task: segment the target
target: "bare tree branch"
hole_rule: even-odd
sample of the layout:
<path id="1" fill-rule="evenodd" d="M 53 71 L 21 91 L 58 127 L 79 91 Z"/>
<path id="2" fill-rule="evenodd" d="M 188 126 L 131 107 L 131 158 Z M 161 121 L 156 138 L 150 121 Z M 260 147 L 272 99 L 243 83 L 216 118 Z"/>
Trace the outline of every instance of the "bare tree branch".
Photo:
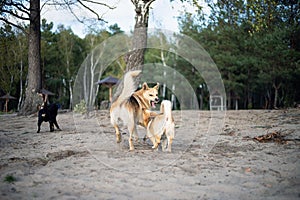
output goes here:
<path id="1" fill-rule="evenodd" d="M 96 4 L 107 7 L 107 8 L 111 9 L 115 9 L 116 7 L 115 6 L 111 6 L 105 3 L 98 2 L 90 0 L 81 0 L 89 3 L 91 3 Z"/>
<path id="2" fill-rule="evenodd" d="M 156 0 L 150 0 L 146 3 L 145 7 L 149 7 L 151 3 L 152 3 Z"/>
<path id="3" fill-rule="evenodd" d="M 2 13 L 6 13 L 13 16 L 14 17 L 15 17 L 22 20 L 29 20 L 29 17 L 24 17 L 17 14 L 12 11 L 5 10 L 1 10 Z"/>
<path id="4" fill-rule="evenodd" d="M 84 23 L 74 12 L 70 5 L 67 4 L 68 9 L 71 13 L 76 19 L 78 22 L 83 23 Z"/>
<path id="5" fill-rule="evenodd" d="M 26 6 L 22 4 L 22 1 L 1 1 L 0 13 L 1 13 L 0 17 L 0 21 L 2 21 L 19 29 L 20 29 L 25 32 L 23 27 L 15 22 L 12 22 L 14 21 L 8 19 L 6 16 L 10 16 L 20 20 L 29 20 L 30 10 Z M 27 14 L 27 18 L 26 16 Z"/>
<path id="6" fill-rule="evenodd" d="M 136 7 L 138 3 L 138 0 L 131 0 L 132 4 L 133 3 Z"/>
<path id="7" fill-rule="evenodd" d="M 17 28 L 21 30 L 25 33 L 27 34 L 27 32 L 26 32 L 24 27 L 15 23 L 12 22 L 6 19 L 7 18 L 0 17 L 0 21 L 2 21 L 8 24 Z"/>
<path id="8" fill-rule="evenodd" d="M 9 2 L 6 3 L 7 6 L 11 6 L 15 7 L 22 12 L 26 13 L 28 16 L 30 12 L 29 8 L 25 7 L 23 4 L 19 3 L 13 3 L 13 1 Z"/>
<path id="9" fill-rule="evenodd" d="M 101 19 L 98 13 L 89 7 L 84 4 L 83 4 L 81 0 L 78 0 L 79 4 L 81 5 L 88 10 L 97 16 L 97 19 L 101 21 L 103 21 L 105 20 Z"/>
<path id="10" fill-rule="evenodd" d="M 29 11 L 29 8 L 25 7 L 23 4 L 11 1 L 7 1 L 9 2 L 5 2 L 5 5 L 9 6 L 13 6 L 20 7 L 25 10 Z"/>
<path id="11" fill-rule="evenodd" d="M 49 4 L 47 3 L 51 0 L 47 0 L 42 4 L 41 9 L 41 11 L 44 7 L 45 6 Z"/>
<path id="12" fill-rule="evenodd" d="M 45 6 L 55 6 L 56 9 L 63 8 L 68 10 L 80 23 L 84 23 L 87 19 L 80 16 L 76 13 L 74 8 L 84 9 L 93 14 L 96 19 L 106 23 L 108 22 L 103 19 L 105 13 L 99 14 L 94 7 L 94 5 L 98 5 L 110 9 L 116 8 L 116 5 L 109 5 L 108 3 L 104 3 L 97 0 L 42 0 L 43 3 L 40 9 L 42 10 Z M 30 21 L 30 15 L 29 0 L 0 0 L 0 21 L 11 25 L 24 31 L 24 27 L 20 26 L 13 20 L 9 20 L 7 16 L 10 16 L 17 19 L 24 21 Z"/>
<path id="13" fill-rule="evenodd" d="M 70 6 L 72 5 L 76 5 L 77 2 L 75 1 L 61 0 L 55 1 L 57 0 L 47 0 L 43 5 L 43 6 L 47 5 L 52 6 L 66 6 L 66 5 Z"/>
<path id="14" fill-rule="evenodd" d="M 105 13 L 101 15 L 97 13 L 96 9 L 94 9 L 93 5 L 97 5 L 105 7 L 109 9 L 114 9 L 117 7 L 114 5 L 108 5 L 107 3 L 99 2 L 96 0 L 46 0 L 42 6 L 42 8 L 46 6 L 55 6 L 58 10 L 58 7 L 64 8 L 69 10 L 69 11 L 76 19 L 78 21 L 81 23 L 84 23 L 85 19 L 84 18 L 80 18 L 76 13 L 75 14 L 74 7 L 77 7 L 81 9 L 83 8 L 87 10 L 95 16 L 97 20 L 107 23 L 108 22 L 104 20 L 103 17 Z"/>

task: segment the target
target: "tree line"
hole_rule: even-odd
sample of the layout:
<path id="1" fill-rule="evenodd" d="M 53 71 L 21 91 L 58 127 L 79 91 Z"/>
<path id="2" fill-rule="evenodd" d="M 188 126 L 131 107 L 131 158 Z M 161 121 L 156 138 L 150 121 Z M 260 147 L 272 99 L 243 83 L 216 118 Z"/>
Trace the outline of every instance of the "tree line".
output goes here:
<path id="1" fill-rule="evenodd" d="M 178 19 L 180 27 L 180 32 L 191 37 L 204 47 L 210 55 L 220 70 L 227 94 L 227 108 L 256 109 L 263 108 L 267 109 L 283 107 L 292 107 L 300 101 L 299 87 L 300 67 L 300 49 L 299 4 L 296 0 L 286 1 L 241 1 L 224 0 L 226 1 L 207 1 L 210 8 L 210 14 L 204 14 L 202 6 L 196 5 L 198 10 L 197 14 L 185 13 Z M 51 100 L 61 103 L 64 108 L 72 108 L 72 87 L 79 67 L 90 51 L 97 45 L 109 37 L 122 32 L 118 25 L 114 25 L 106 29 L 87 34 L 84 38 L 80 38 L 68 27 L 58 26 L 57 30 L 53 30 L 53 22 L 41 21 L 41 58 L 42 84 L 46 89 L 57 94 Z M 0 48 L 0 68 L 1 72 L 0 85 L 1 94 L 9 93 L 20 100 L 10 104 L 16 111 L 20 106 L 25 93 L 24 89 L 28 84 L 28 37 L 25 33 L 7 24 L 0 28 L 1 43 Z M 142 52 L 130 52 L 137 55 L 138 59 L 128 60 L 131 56 L 125 55 L 110 66 L 105 74 L 119 77 L 135 63 L 160 63 L 164 66 L 169 66 L 175 69 L 189 81 L 197 96 L 201 108 L 208 109 L 210 95 L 201 74 L 195 70 L 190 63 L 170 52 L 153 49 L 148 49 Z M 136 31 L 133 32 L 138 40 L 145 40 L 145 27 L 147 27 L 147 16 L 139 17 L 140 11 L 136 8 Z M 150 35 L 147 40 L 171 46 L 162 35 Z M 172 86 L 165 87 L 162 83 L 161 96 L 165 98 L 175 98 L 172 92 Z M 108 89 L 101 87 L 98 96 L 97 105 L 108 97 Z M 136 44 L 138 46 L 145 46 L 145 42 Z M 175 88 L 180 91 L 184 92 L 184 88 Z M 149 9 L 149 4 L 145 4 L 145 9 Z M 30 29 L 27 25 L 22 29 Z"/>
<path id="2" fill-rule="evenodd" d="M 202 45 L 208 52 L 211 56 L 221 72 L 227 93 L 227 108 L 230 109 L 236 107 L 247 109 L 256 108 L 264 108 L 269 109 L 283 107 L 292 107 L 300 103 L 300 98 L 300 16 L 299 1 L 295 0 L 279 0 L 281 1 L 268 0 L 264 1 L 224 0 L 225 1 L 209 2 L 211 13 L 207 15 L 200 11 L 196 14 L 185 13 L 179 20 L 181 32 L 192 37 Z"/>
<path id="3" fill-rule="evenodd" d="M 41 10 L 45 7 L 49 6 L 58 9 L 68 10 L 78 21 L 83 23 L 86 21 L 86 17 L 79 17 L 73 9 L 75 8 L 85 10 L 93 14 L 96 18 L 90 18 L 87 20 L 93 19 L 99 22 L 106 22 L 102 17 L 98 11 L 103 8 L 114 9 L 115 7 L 103 2 L 86 0 L 69 1 L 57 0 L 59 1 L 27 0 L 17 0 L 13 1 L 9 0 L 7 1 L 1 1 L 0 6 L 0 20 L 6 25 L 10 25 L 22 30 L 27 34 L 28 40 L 28 62 L 27 81 L 24 100 L 23 102 L 21 98 L 21 105 L 19 111 L 19 115 L 27 115 L 36 112 L 35 106 L 41 103 L 38 93 L 41 92 L 43 87 L 45 87 L 43 79 L 44 77 L 43 70 L 41 64 Z M 144 62 L 144 55 L 147 38 L 147 32 L 149 12 L 150 5 L 156 0 L 131 0 L 131 2 L 134 6 L 135 18 L 135 24 L 133 32 L 134 36 L 132 40 L 133 46 L 135 50 L 128 52 L 125 60 L 126 64 L 126 71 L 136 67 L 140 68 Z M 23 25 L 26 20 L 29 24 L 28 29 L 25 29 Z M 70 99 L 72 99 L 72 95 L 70 95 Z M 42 101 L 46 101 L 44 97 Z"/>
<path id="4" fill-rule="evenodd" d="M 41 54 L 42 82 L 46 89 L 54 93 L 54 96 L 49 96 L 51 101 L 60 103 L 64 109 L 73 108 L 72 101 L 72 87 L 76 78 L 77 72 L 82 62 L 94 47 L 109 37 L 123 32 L 116 24 L 111 26 L 106 29 L 87 34 L 83 39 L 73 33 L 72 29 L 63 25 L 59 25 L 55 31 L 54 26 L 52 22 L 48 22 L 43 18 L 41 25 Z M 9 25 L 0 28 L 0 53 L 0 69 L 1 73 L 0 84 L 1 95 L 8 94 L 17 97 L 20 101 L 10 101 L 10 108 L 16 110 L 20 109 L 21 102 L 24 98 L 26 85 L 28 81 L 27 77 L 28 71 L 28 46 L 27 48 L 28 39 L 27 35 L 23 32 L 16 29 Z M 123 71 L 118 64 L 113 63 L 106 73 L 120 78 Z M 106 91 L 103 87 L 101 93 L 102 99 L 105 99 Z"/>

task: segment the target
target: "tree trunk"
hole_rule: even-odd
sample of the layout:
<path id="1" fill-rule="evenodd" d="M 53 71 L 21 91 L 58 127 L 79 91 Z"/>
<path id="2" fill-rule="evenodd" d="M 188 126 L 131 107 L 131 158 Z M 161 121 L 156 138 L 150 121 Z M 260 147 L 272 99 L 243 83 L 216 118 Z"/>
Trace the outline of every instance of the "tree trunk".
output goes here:
<path id="1" fill-rule="evenodd" d="M 22 84 L 23 80 L 23 59 L 21 56 L 20 67 L 20 95 L 18 103 L 18 110 L 22 109 L 21 108 L 21 106 L 23 98 L 23 82 Z"/>
<path id="2" fill-rule="evenodd" d="M 133 45 L 133 50 L 127 54 L 125 59 L 126 63 L 126 71 L 128 71 L 131 69 L 142 69 L 142 65 L 144 64 L 144 56 L 145 50 L 147 46 L 147 32 L 148 24 L 149 12 L 149 8 L 152 2 L 156 1 L 154 0 L 131 0 L 135 7 L 136 17 L 135 15 L 135 20 L 136 20 L 134 29 L 132 45 Z"/>
<path id="3" fill-rule="evenodd" d="M 163 75 L 163 80 L 167 80 L 166 79 L 166 68 L 167 66 L 164 54 L 164 52 L 161 48 L 161 60 L 164 68 Z M 162 95 L 163 99 L 166 99 L 166 90 L 167 88 L 166 83 L 165 81 L 163 82 Z M 163 43 L 163 37 L 161 33 L 160 35 L 160 44 L 162 47 Z"/>
<path id="4" fill-rule="evenodd" d="M 238 110 L 238 99 L 236 97 L 235 102 L 235 110 Z"/>
<path id="5" fill-rule="evenodd" d="M 274 109 L 277 109 L 278 95 L 278 91 L 281 86 L 281 82 L 277 87 L 275 83 L 273 83 L 273 86 L 275 90 L 274 99 L 274 104 L 273 105 Z"/>
<path id="6" fill-rule="evenodd" d="M 271 105 L 271 95 L 269 90 L 266 91 L 265 100 L 265 109 L 270 109 Z"/>
<path id="7" fill-rule="evenodd" d="M 231 108 L 231 102 L 232 92 L 229 92 L 227 95 L 227 109 L 230 110 Z"/>
<path id="8" fill-rule="evenodd" d="M 69 109 L 72 110 L 73 110 L 73 93 L 72 84 L 72 80 L 69 80 L 69 88 L 70 100 Z"/>
<path id="9" fill-rule="evenodd" d="M 72 85 L 72 76 L 70 70 L 70 62 L 69 57 L 67 52 L 66 55 L 66 68 L 68 80 L 69 97 L 70 101 L 69 105 L 69 109 L 72 110 L 73 106 L 72 105 L 73 100 Z M 72 51 L 71 49 L 70 51 Z M 72 50 L 72 47 L 71 48 Z"/>
<path id="10" fill-rule="evenodd" d="M 40 0 L 30 0 L 30 22 L 29 33 L 28 56 L 28 84 L 26 90 L 25 96 L 25 100 L 20 111 L 20 115 L 28 115 L 33 113 L 37 111 L 37 106 L 41 99 L 37 94 L 42 87 L 42 75 L 40 63 L 40 51 L 41 47 L 40 42 L 41 35 L 40 28 Z"/>
<path id="11" fill-rule="evenodd" d="M 252 96 L 250 87 L 251 73 L 250 67 L 248 67 L 248 70 L 247 77 L 248 75 L 247 80 L 247 109 L 253 109 Z"/>
<path id="12" fill-rule="evenodd" d="M 247 100 L 248 104 L 247 105 L 247 109 L 253 109 L 252 95 L 250 91 L 248 89 L 247 96 Z"/>

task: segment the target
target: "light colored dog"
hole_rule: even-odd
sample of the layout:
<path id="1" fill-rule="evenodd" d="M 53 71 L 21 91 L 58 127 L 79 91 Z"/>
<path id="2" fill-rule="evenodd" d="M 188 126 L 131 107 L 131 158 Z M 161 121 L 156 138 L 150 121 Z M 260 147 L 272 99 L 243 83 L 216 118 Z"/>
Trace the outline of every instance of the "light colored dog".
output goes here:
<path id="1" fill-rule="evenodd" d="M 174 119 L 172 115 L 172 103 L 168 100 L 164 100 L 161 104 L 160 111 L 161 113 L 153 118 L 148 124 L 147 129 L 147 137 L 151 140 L 153 144 L 152 148 L 157 148 L 161 141 L 161 139 L 164 133 L 166 135 L 166 139 L 162 140 L 162 149 L 164 152 L 167 148 L 167 151 L 171 152 L 172 139 L 173 140 L 174 139 L 175 129 Z"/>
<path id="2" fill-rule="evenodd" d="M 119 130 L 118 121 L 122 120 L 127 127 L 129 132 L 129 144 L 130 150 L 134 150 L 133 137 L 138 141 L 138 137 L 136 131 L 136 126 L 137 124 L 147 127 L 150 117 L 156 115 L 153 111 L 153 113 L 149 110 L 151 106 L 155 108 L 155 104 L 159 102 L 158 94 L 159 84 L 158 84 L 152 88 L 148 87 L 147 83 L 143 83 L 142 88 L 135 92 L 136 88 L 134 82 L 134 78 L 138 76 L 142 72 L 139 70 L 131 71 L 126 73 L 124 77 L 124 86 L 122 91 L 120 95 L 112 104 L 110 110 L 111 123 L 114 127 L 116 132 L 117 142 L 120 143 L 121 141 L 121 135 Z"/>

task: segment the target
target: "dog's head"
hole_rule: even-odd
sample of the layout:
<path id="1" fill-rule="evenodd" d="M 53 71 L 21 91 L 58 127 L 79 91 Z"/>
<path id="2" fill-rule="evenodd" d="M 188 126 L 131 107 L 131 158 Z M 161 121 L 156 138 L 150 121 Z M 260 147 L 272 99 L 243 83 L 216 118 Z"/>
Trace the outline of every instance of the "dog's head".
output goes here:
<path id="1" fill-rule="evenodd" d="M 150 88 L 147 84 L 148 83 L 143 83 L 142 87 L 143 93 L 143 98 L 148 101 L 149 105 L 151 105 L 151 107 L 155 108 L 155 104 L 159 102 L 158 94 L 159 84 L 158 82 L 154 87 Z"/>

